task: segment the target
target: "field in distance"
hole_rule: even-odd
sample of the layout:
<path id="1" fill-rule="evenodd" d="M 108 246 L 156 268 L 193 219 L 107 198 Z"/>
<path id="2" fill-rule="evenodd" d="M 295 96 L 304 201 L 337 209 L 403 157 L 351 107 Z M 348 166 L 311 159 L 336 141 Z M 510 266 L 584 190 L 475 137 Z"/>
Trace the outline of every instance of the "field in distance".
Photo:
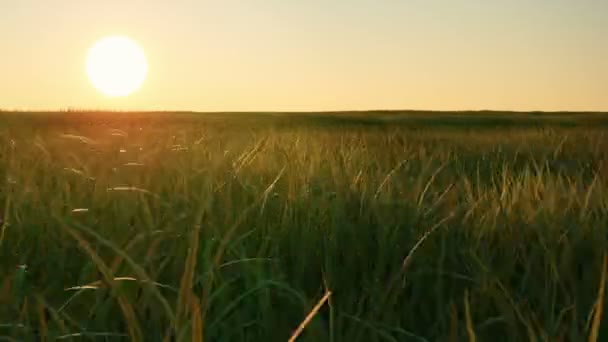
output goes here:
<path id="1" fill-rule="evenodd" d="M 604 318 L 608 232 L 608 113 L 399 112 L 379 111 L 330 113 L 175 113 L 70 112 L 52 113 L 0 112 L 0 335 L 17 339 L 136 340 L 285 341 L 299 333 L 298 341 L 394 341 L 533 340 L 594 341 L 608 338 L 608 319 Z"/>

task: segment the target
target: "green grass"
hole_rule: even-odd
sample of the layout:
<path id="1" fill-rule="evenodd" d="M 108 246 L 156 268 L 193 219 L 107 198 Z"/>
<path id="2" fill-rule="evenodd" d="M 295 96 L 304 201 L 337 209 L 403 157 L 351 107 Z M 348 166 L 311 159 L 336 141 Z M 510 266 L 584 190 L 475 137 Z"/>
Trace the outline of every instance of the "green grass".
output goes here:
<path id="1" fill-rule="evenodd" d="M 20 340 L 128 340 L 287 341 L 323 296 L 329 294 L 306 323 L 297 341 L 578 341 L 608 339 L 608 321 L 603 315 L 608 223 L 608 117 L 591 113 L 534 114 L 516 113 L 381 113 L 280 114 L 220 113 L 0 113 L 0 336 Z"/>

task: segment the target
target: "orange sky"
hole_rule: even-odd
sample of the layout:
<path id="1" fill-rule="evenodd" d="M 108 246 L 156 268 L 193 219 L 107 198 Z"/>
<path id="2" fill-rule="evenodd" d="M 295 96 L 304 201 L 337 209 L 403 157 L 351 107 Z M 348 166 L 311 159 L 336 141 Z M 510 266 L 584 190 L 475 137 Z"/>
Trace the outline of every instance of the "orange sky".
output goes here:
<path id="1" fill-rule="evenodd" d="M 0 0 L 0 109 L 58 109 L 65 108 L 224 111 L 290 111 L 368 109 L 432 109 L 443 110 L 476 109 L 522 110 L 608 110 L 608 0 L 573 1 L 569 0 L 502 1 L 482 0 L 334 0 L 292 0 L 143 1 Z M 128 35 L 145 49 L 149 66 L 148 77 L 142 88 L 127 98 L 107 99 L 91 86 L 84 71 L 87 49 L 99 38 L 114 34 Z"/>

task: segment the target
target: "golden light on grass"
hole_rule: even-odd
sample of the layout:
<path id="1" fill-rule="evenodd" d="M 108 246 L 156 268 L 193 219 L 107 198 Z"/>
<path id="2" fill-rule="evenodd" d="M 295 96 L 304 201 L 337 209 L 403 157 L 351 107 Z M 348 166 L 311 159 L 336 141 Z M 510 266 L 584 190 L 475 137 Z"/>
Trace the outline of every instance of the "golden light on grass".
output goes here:
<path id="1" fill-rule="evenodd" d="M 325 303 L 328 301 L 330 296 L 331 296 L 332 292 L 326 289 L 324 296 L 319 300 L 315 306 L 309 313 L 289 339 L 289 342 L 295 342 L 297 338 L 301 335 L 303 331 Z"/>
<path id="2" fill-rule="evenodd" d="M 141 47 L 130 38 L 123 36 L 109 36 L 100 40 L 89 50 L 86 62 L 86 68 L 87 74 L 92 85 L 103 94 L 110 97 L 123 97 L 129 95 L 141 87 L 146 78 L 148 67 L 147 61 L 144 53 Z"/>

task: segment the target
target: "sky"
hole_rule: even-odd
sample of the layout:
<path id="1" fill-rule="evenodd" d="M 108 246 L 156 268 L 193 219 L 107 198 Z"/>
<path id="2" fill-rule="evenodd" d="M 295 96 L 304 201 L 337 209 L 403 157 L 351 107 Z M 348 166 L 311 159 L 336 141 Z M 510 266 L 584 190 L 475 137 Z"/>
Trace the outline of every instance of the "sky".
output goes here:
<path id="1" fill-rule="evenodd" d="M 608 111 L 608 0 L 602 0 L 274 0 L 176 0 L 172 1 L 114 0 L 0 0 L 0 108 L 41 110 L 74 108 L 91 109 L 223 111 L 304 111 L 394 109 L 481 110 Z M 89 48 L 100 38 L 117 34 L 126 35 L 141 44 L 148 60 L 148 76 L 142 88 L 126 98 L 107 98 L 90 85 L 85 69 L 85 60 Z"/>

